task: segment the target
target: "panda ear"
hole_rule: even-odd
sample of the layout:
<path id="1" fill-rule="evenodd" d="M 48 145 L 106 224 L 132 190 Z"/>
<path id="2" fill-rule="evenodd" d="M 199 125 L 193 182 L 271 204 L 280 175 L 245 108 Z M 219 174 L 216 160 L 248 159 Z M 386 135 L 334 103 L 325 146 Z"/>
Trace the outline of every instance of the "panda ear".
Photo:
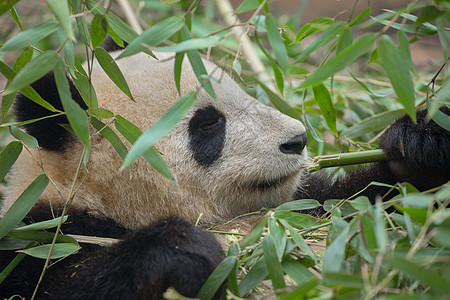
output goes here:
<path id="1" fill-rule="evenodd" d="M 28 124 L 22 126 L 26 132 L 33 136 L 38 140 L 39 146 L 46 150 L 57 151 L 63 151 L 66 143 L 71 134 L 58 124 L 68 124 L 68 119 L 64 116 L 58 116 L 49 118 Z M 19 92 L 15 99 L 13 108 L 17 121 L 20 122 L 36 119 L 57 114 L 37 104 Z M 57 89 L 53 72 L 49 72 L 37 81 L 31 84 L 33 88 L 39 95 L 56 109 L 63 110 L 62 104 Z M 88 108 L 70 78 L 68 78 L 72 99 L 85 110 Z"/>

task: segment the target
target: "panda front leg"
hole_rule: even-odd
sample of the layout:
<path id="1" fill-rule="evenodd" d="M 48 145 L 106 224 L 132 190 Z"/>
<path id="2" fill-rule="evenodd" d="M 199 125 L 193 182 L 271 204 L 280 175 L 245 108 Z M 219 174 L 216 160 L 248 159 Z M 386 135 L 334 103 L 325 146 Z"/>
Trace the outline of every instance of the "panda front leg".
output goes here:
<path id="1" fill-rule="evenodd" d="M 450 132 L 441 127 L 427 116 L 427 110 L 417 112 L 417 123 L 415 124 L 409 116 L 405 115 L 390 126 L 382 136 L 380 146 L 384 151 L 389 161 L 371 164 L 360 168 L 344 176 L 339 177 L 334 181 L 324 172 L 319 172 L 310 176 L 294 196 L 295 199 L 310 198 L 316 199 L 322 202 L 328 199 L 340 199 L 347 198 L 357 193 L 374 181 L 393 185 L 398 182 L 409 182 L 421 191 L 426 190 L 444 184 L 450 180 Z M 372 185 L 360 194 L 367 196 L 373 203 L 378 195 L 383 196 L 391 189 L 385 187 Z M 450 116 L 450 111 L 447 107 L 440 110 Z M 396 194 L 392 193 L 385 198 L 391 198 Z"/>
<path id="2" fill-rule="evenodd" d="M 203 284 L 224 257 L 224 252 L 213 236 L 194 226 L 181 218 L 174 217 L 161 220 L 151 225 L 129 234 L 115 245 L 101 249 L 86 258 L 77 265 L 72 267 L 66 272 L 73 273 L 62 286 L 54 291 L 54 298 L 85 299 L 163 299 L 162 295 L 169 287 L 173 287 L 181 294 L 188 297 L 195 297 Z M 219 298 L 222 291 L 218 291 L 215 298 Z"/>
<path id="3" fill-rule="evenodd" d="M 38 291 L 38 299 L 163 299 L 162 294 L 171 286 L 182 295 L 194 298 L 211 273 L 224 258 L 224 251 L 212 235 L 177 217 L 164 219 L 138 230 L 124 235 L 119 242 L 107 247 L 84 245 L 79 253 L 72 255 L 49 268 Z M 0 286 L 0 297 L 8 298 L 15 294 L 30 298 L 43 267 L 43 260 L 27 257 Z M 103 225 L 112 226 L 103 219 L 89 217 L 69 216 L 69 222 L 63 226 L 64 233 L 84 234 L 101 236 L 104 231 Z M 219 299 L 222 292 L 220 289 L 213 299 Z M 1 264 L 8 263 L 4 255 L 0 260 Z M 127 232 L 122 228 L 122 233 Z"/>

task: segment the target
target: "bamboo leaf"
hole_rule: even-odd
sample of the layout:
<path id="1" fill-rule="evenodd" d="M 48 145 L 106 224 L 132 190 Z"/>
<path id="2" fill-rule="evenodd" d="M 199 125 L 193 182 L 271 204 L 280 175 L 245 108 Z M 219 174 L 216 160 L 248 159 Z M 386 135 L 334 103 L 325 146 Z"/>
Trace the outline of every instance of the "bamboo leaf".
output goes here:
<path id="1" fill-rule="evenodd" d="M 105 38 L 106 36 L 107 30 L 107 26 L 105 17 L 102 15 L 94 15 L 94 17 L 91 23 L 91 28 L 90 33 L 92 45 L 93 48 L 95 48 L 101 44 Z"/>
<path id="2" fill-rule="evenodd" d="M 368 15 L 370 14 L 372 8 L 368 7 L 352 21 L 349 25 L 349 27 L 352 27 L 361 21 Z"/>
<path id="3" fill-rule="evenodd" d="M 322 223 L 326 221 L 318 219 L 317 219 L 310 215 L 303 214 L 295 212 L 282 210 L 278 210 L 280 211 L 275 211 L 274 216 L 275 217 L 279 219 L 283 219 L 285 220 L 292 226 L 299 229 L 304 228 L 310 227 L 321 224 Z"/>
<path id="4" fill-rule="evenodd" d="M 63 31 L 62 30 L 58 30 L 58 34 L 60 42 L 65 44 L 63 46 L 64 58 L 68 67 L 68 70 L 72 76 L 74 76 L 75 68 L 75 55 L 74 44 L 72 40 L 70 39 L 66 40 L 66 38 Z"/>
<path id="5" fill-rule="evenodd" d="M 208 94 L 215 99 L 216 97 L 210 80 L 205 80 L 203 77 L 208 75 L 198 51 L 199 50 L 190 50 L 186 52 L 186 53 L 190 62 L 194 72 L 199 82 Z M 182 41 L 192 39 L 191 35 L 188 28 L 185 25 L 180 32 L 180 37 Z"/>
<path id="6" fill-rule="evenodd" d="M 129 43 L 130 43 L 139 35 L 124 22 L 110 11 L 108 11 L 107 15 L 106 13 L 106 9 L 100 5 L 96 1 L 90 0 L 86 0 L 86 6 L 93 14 L 98 15 L 105 15 L 106 14 L 106 18 L 108 24 L 115 33 L 122 39 Z"/>
<path id="7" fill-rule="evenodd" d="M 228 256 L 219 264 L 203 285 L 196 297 L 203 300 L 207 300 L 212 299 L 222 284 L 228 276 L 237 262 L 237 258 L 234 256 Z"/>
<path id="8" fill-rule="evenodd" d="M 322 84 L 320 84 L 312 87 L 315 99 L 318 104 L 323 116 L 325 119 L 328 126 L 334 135 L 336 136 L 338 135 L 336 127 L 336 114 L 330 94 L 327 88 Z"/>
<path id="9" fill-rule="evenodd" d="M 409 46 L 408 40 L 406 34 L 402 31 L 397 31 L 397 39 L 399 43 L 399 48 L 400 52 L 408 67 L 411 72 L 415 72 L 414 64 L 413 64 L 410 51 Z"/>
<path id="10" fill-rule="evenodd" d="M 297 57 L 296 62 L 298 62 L 302 61 L 308 57 L 312 52 L 325 45 L 335 38 L 344 30 L 345 26 L 345 24 L 341 22 L 337 22 L 335 23 L 334 23 L 330 26 L 316 39 L 310 44 L 308 46 L 305 50 L 303 50 L 301 54 Z"/>
<path id="11" fill-rule="evenodd" d="M 21 93 L 39 105 L 53 112 L 57 112 L 60 111 L 56 109 L 50 104 L 46 101 L 30 86 L 26 86 L 21 89 Z M 2 104 L 2 114 L 6 114 L 10 108 L 15 96 L 14 92 L 9 95 L 3 95 Z M 0 72 L 9 80 L 15 79 L 16 72 L 10 68 L 4 63 L 0 60 Z M 11 96 L 11 100 L 8 99 L 9 96 Z"/>
<path id="12" fill-rule="evenodd" d="M 346 244 L 346 238 L 349 231 L 349 227 L 348 223 L 344 229 L 328 247 L 322 259 L 323 263 L 322 271 L 325 274 L 329 272 L 337 272 L 341 270 L 342 262 L 344 261 Z"/>
<path id="13" fill-rule="evenodd" d="M 282 259 L 286 245 L 287 241 L 287 235 L 285 230 L 275 218 L 269 218 L 268 222 L 268 226 L 271 237 L 272 236 L 275 243 L 276 251 L 278 257 L 281 262 L 281 258 Z"/>
<path id="14" fill-rule="evenodd" d="M 54 20 L 49 20 L 37 26 L 33 27 L 18 34 L 8 40 L 0 49 L 0 55 L 23 48 L 43 39 L 54 32 L 59 28 L 58 22 Z"/>
<path id="15" fill-rule="evenodd" d="M 291 226 L 290 225 L 286 220 L 280 219 L 279 221 L 288 229 L 290 233 L 292 238 L 296 244 L 299 248 L 300 249 L 308 255 L 316 262 L 316 258 L 314 254 L 306 243 L 302 236 Z"/>
<path id="16" fill-rule="evenodd" d="M 350 46 L 344 49 L 338 54 L 334 57 L 330 59 L 317 69 L 308 77 L 305 80 L 299 87 L 301 89 L 316 85 L 320 83 L 324 80 L 333 75 L 344 68 L 349 65 L 362 55 L 366 53 L 371 49 L 376 37 L 375 34 L 367 33 L 362 36 L 358 39 Z"/>
<path id="17" fill-rule="evenodd" d="M 66 77 L 64 68 L 64 64 L 61 61 L 56 65 L 54 75 L 57 88 L 62 104 L 68 120 L 73 130 L 78 138 L 84 143 L 87 148 L 90 148 L 89 130 L 89 126 L 87 117 L 86 113 L 72 98 L 70 91 L 69 84 Z"/>
<path id="18" fill-rule="evenodd" d="M 267 218 L 264 218 L 258 222 L 256 226 L 254 226 L 254 227 L 250 233 L 248 233 L 240 243 L 240 248 L 244 248 L 253 244 L 262 236 L 265 227 L 267 222 Z"/>
<path id="19" fill-rule="evenodd" d="M 322 205 L 317 200 L 311 199 L 302 199 L 300 200 L 290 201 L 281 205 L 276 208 L 276 211 L 281 210 L 297 211 L 304 210 L 314 209 Z"/>
<path id="20" fill-rule="evenodd" d="M 406 64 L 400 52 L 393 41 L 387 36 L 383 35 L 378 43 L 378 51 L 381 63 L 388 76 L 393 87 L 398 97 L 399 101 L 414 121 L 416 120 L 415 107 L 415 101 L 414 88 L 411 77 Z"/>
<path id="21" fill-rule="evenodd" d="M 27 86 L 33 82 L 39 79 L 51 70 L 56 64 L 60 60 L 55 52 L 46 52 L 41 54 L 32 60 L 26 65 L 22 69 L 8 84 L 4 92 L 4 95 L 14 93 L 18 90 L 23 88 Z"/>
<path id="22" fill-rule="evenodd" d="M 266 265 L 264 259 L 261 258 L 261 259 L 256 262 L 252 267 L 245 277 L 242 280 L 239 284 L 239 290 L 241 295 L 243 296 L 249 292 L 250 291 L 263 280 L 264 280 L 269 273 Z"/>
<path id="23" fill-rule="evenodd" d="M 62 217 L 58 217 L 53 219 L 39 222 L 33 223 L 16 228 L 15 231 L 19 231 L 26 230 L 24 231 L 40 230 L 53 228 L 58 226 L 59 222 L 60 222 Z M 69 216 L 64 216 L 62 222 L 66 222 L 68 217 Z"/>
<path id="24" fill-rule="evenodd" d="M 381 130 L 385 128 L 401 116 L 405 114 L 405 109 L 399 109 L 397 110 L 387 111 L 375 115 L 365 119 L 358 124 L 346 129 L 341 134 L 341 136 L 346 136 L 351 139 L 362 136 L 368 133 L 372 132 L 376 132 Z"/>
<path id="25" fill-rule="evenodd" d="M 284 279 L 284 272 L 280 261 L 278 257 L 275 243 L 274 238 L 270 235 L 268 235 L 263 238 L 262 245 L 264 253 L 263 257 L 271 280 L 275 290 L 278 289 L 285 288 L 286 286 Z"/>
<path id="26" fill-rule="evenodd" d="M 174 63 L 174 78 L 178 93 L 179 94 L 181 94 L 181 81 L 182 63 L 183 61 L 185 56 L 185 52 L 179 52 L 181 53 L 176 53 Z"/>
<path id="27" fill-rule="evenodd" d="M 145 31 L 130 43 L 120 55 L 118 58 L 119 59 L 132 55 L 141 51 L 145 48 L 140 44 L 146 44 L 150 46 L 156 46 L 165 40 L 169 38 L 183 27 L 184 23 L 182 19 L 178 17 L 172 16 L 154 25 Z M 162 46 L 158 51 L 164 51 Z M 181 52 L 175 50 L 173 52 Z"/>
<path id="28" fill-rule="evenodd" d="M 49 259 L 56 259 L 64 257 L 76 252 L 80 249 L 79 244 L 69 243 L 56 243 L 53 248 Z M 43 245 L 23 250 L 17 251 L 37 258 L 46 259 L 50 250 L 50 244 L 45 244 L 47 245 Z"/>
<path id="29" fill-rule="evenodd" d="M 32 136 L 23 131 L 16 127 L 11 127 L 9 128 L 12 135 L 13 136 L 17 139 L 23 142 L 24 144 L 33 149 L 36 149 L 38 146 L 38 141 Z"/>
<path id="30" fill-rule="evenodd" d="M 350 28 L 351 27 L 345 27 L 342 33 L 339 37 L 337 41 L 336 53 L 339 53 L 344 49 L 351 45 L 353 41 L 353 34 Z"/>
<path id="31" fill-rule="evenodd" d="M 326 17 L 322 17 L 314 20 L 304 25 L 298 33 L 294 41 L 294 43 L 296 43 L 313 34 L 327 29 L 332 23 L 333 25 L 333 19 Z"/>
<path id="32" fill-rule="evenodd" d="M 210 47 L 214 47 L 220 44 L 221 40 L 221 37 L 217 36 L 209 36 L 211 37 L 199 38 L 194 38 L 183 41 L 176 44 L 172 46 L 167 46 L 158 48 L 158 52 L 184 52 L 190 50 L 202 49 Z"/>
<path id="33" fill-rule="evenodd" d="M 267 32 L 267 36 L 270 44 L 277 60 L 283 73 L 287 75 L 289 68 L 287 51 L 283 41 L 280 35 L 280 32 L 277 26 L 277 23 L 272 15 L 266 15 L 265 21 Z"/>
<path id="34" fill-rule="evenodd" d="M 283 270 L 293 279 L 294 279 L 296 283 L 300 285 L 316 277 L 300 262 L 296 260 L 295 260 L 289 256 L 286 256 L 282 263 Z"/>
<path id="35" fill-rule="evenodd" d="M 14 4 L 15 4 L 20 0 L 12 0 L 8 1 L 1 1 L 0 4 L 0 16 L 2 15 L 11 8 L 12 8 Z"/>
<path id="36" fill-rule="evenodd" d="M 14 229 L 9 232 L 7 236 L 12 238 L 30 241 L 35 241 L 43 243 L 50 243 L 53 241 L 55 233 L 54 232 L 50 232 L 31 230 L 32 231 L 24 230 L 18 230 Z M 56 240 L 59 243 L 77 243 L 74 238 L 67 235 L 59 234 Z"/>
<path id="37" fill-rule="evenodd" d="M 27 48 L 20 53 L 22 54 L 19 55 L 14 63 L 12 70 L 13 70 L 16 72 L 20 71 L 32 58 L 34 51 L 34 49 L 30 47 L 31 48 Z"/>
<path id="38" fill-rule="evenodd" d="M 133 99 L 131 92 L 125 79 L 122 73 L 114 60 L 108 53 L 105 49 L 101 48 L 97 48 L 95 51 L 95 55 L 100 65 L 105 72 L 108 76 L 129 98 Z"/>
<path id="39" fill-rule="evenodd" d="M 60 25 L 62 29 L 66 34 L 69 38 L 74 39 L 74 34 L 72 28 L 71 20 L 70 16 L 70 12 L 69 8 L 68 1 L 56 0 L 47 0 L 47 4 L 49 5 Z"/>
<path id="40" fill-rule="evenodd" d="M 0 152 L 0 183 L 4 178 L 14 164 L 21 152 L 23 147 L 21 143 L 17 141 L 14 141 L 10 143 Z"/>
<path id="41" fill-rule="evenodd" d="M 45 174 L 41 174 L 32 182 L 18 198 L 13 204 L 0 221 L 0 238 L 4 237 L 8 232 L 18 225 L 37 201 L 47 186 L 49 182 L 49 180 Z"/>
<path id="42" fill-rule="evenodd" d="M 142 155 L 145 160 L 156 170 L 162 175 L 171 181 L 175 183 L 175 179 L 169 168 L 159 152 L 154 145 L 149 150 L 145 151 Z M 133 124 L 121 116 L 117 114 L 115 125 L 117 130 L 132 144 L 142 135 L 142 131 L 137 127 Z"/>

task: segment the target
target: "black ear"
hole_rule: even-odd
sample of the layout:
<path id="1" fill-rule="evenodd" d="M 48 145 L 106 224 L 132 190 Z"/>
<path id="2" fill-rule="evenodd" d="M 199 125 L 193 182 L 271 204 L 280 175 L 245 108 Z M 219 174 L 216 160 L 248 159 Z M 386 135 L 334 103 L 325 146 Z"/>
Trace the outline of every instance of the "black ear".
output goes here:
<path id="1" fill-rule="evenodd" d="M 39 121 L 22 126 L 26 132 L 33 136 L 38 140 L 39 146 L 47 150 L 58 151 L 63 151 L 66 143 L 71 134 L 58 124 L 68 124 L 68 119 L 64 116 L 58 116 Z M 16 97 L 13 109 L 18 122 L 22 122 L 56 114 L 37 104 L 19 92 Z M 53 72 L 49 72 L 40 79 L 31 85 L 41 97 L 57 109 L 63 110 L 62 104 L 57 89 Z M 88 108 L 71 80 L 68 77 L 72 99 L 85 110 Z"/>

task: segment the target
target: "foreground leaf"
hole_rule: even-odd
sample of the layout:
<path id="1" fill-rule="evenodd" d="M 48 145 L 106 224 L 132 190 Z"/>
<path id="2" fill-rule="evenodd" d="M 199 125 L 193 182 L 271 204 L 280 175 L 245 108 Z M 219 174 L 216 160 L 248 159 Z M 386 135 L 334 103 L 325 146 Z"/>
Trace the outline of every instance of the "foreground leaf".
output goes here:
<path id="1" fill-rule="evenodd" d="M 48 184 L 49 180 L 45 174 L 41 174 L 30 184 L 9 209 L 4 216 L 0 221 L 0 238 L 4 237 L 8 232 L 18 225 L 41 196 Z"/>
<path id="2" fill-rule="evenodd" d="M 198 293 L 197 298 L 204 300 L 208 300 L 213 298 L 213 297 L 234 267 L 238 259 L 234 256 L 229 256 L 224 259 L 216 268 L 213 272 L 208 278 Z"/>
<path id="3" fill-rule="evenodd" d="M 11 168 L 19 156 L 22 150 L 22 145 L 19 141 L 14 141 L 10 143 L 0 152 L 0 183 L 4 178 Z"/>
<path id="4" fill-rule="evenodd" d="M 79 245 L 74 243 L 56 243 L 53 248 L 49 259 L 56 259 L 64 257 L 76 252 L 80 249 Z M 37 258 L 46 259 L 50 250 L 50 243 L 45 245 L 39 246 L 24 250 L 18 252 L 24 253 Z"/>
<path id="5" fill-rule="evenodd" d="M 148 130 L 141 135 L 136 141 L 125 158 L 124 162 L 120 170 L 122 170 L 130 165 L 141 155 L 148 150 L 162 137 L 172 130 L 176 125 L 186 114 L 196 102 L 196 94 L 192 92 L 185 95 L 172 106 L 167 113 Z"/>
<path id="6" fill-rule="evenodd" d="M 416 120 L 414 86 L 407 66 L 400 51 L 392 40 L 387 36 L 383 34 L 378 44 L 378 51 L 381 63 L 388 76 L 393 87 L 398 97 L 399 101 L 414 121 Z"/>

